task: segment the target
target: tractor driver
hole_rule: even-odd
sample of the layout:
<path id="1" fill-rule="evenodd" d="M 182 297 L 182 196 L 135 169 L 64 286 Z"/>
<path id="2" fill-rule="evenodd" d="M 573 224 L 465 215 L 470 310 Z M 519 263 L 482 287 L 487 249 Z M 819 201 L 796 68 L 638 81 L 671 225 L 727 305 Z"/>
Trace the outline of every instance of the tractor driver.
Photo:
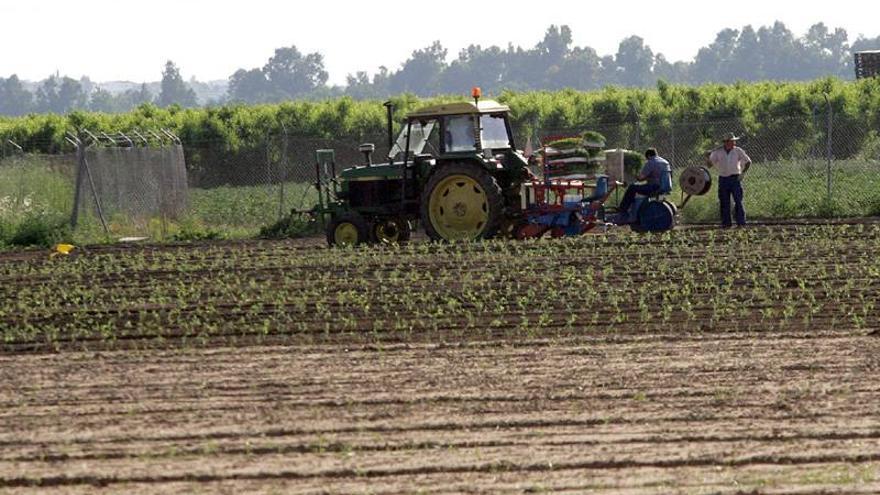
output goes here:
<path id="1" fill-rule="evenodd" d="M 445 148 L 447 152 L 464 151 L 471 151 L 475 149 L 475 138 L 473 117 L 466 115 L 464 116 L 455 116 L 446 119 L 445 126 Z"/>
<path id="2" fill-rule="evenodd" d="M 656 149 L 652 147 L 647 149 L 645 153 L 647 161 L 635 180 L 640 181 L 645 181 L 645 184 L 633 184 L 629 185 L 618 208 L 619 212 L 618 223 L 630 223 L 634 221 L 634 218 L 629 218 L 629 210 L 635 199 L 636 194 L 641 194 L 646 196 L 650 196 L 661 191 L 663 174 L 671 174 L 671 166 L 669 162 L 658 155 Z"/>

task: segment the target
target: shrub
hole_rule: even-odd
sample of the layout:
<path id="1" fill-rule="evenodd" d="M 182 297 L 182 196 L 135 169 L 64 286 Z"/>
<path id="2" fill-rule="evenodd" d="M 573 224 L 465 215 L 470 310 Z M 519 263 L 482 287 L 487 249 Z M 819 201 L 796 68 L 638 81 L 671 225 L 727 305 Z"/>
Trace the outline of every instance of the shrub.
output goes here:
<path id="1" fill-rule="evenodd" d="M 300 237 L 316 233 L 320 230 L 317 222 L 310 220 L 307 216 L 292 214 L 278 221 L 271 225 L 262 227 L 258 237 L 265 239 L 279 239 Z"/>
<path id="2" fill-rule="evenodd" d="M 63 219 L 44 216 L 30 216 L 21 221 L 12 231 L 8 238 L 7 242 L 9 245 L 22 247 L 31 246 L 49 247 L 56 243 L 71 238 L 71 232 L 67 221 Z M 8 230 L 7 226 L 4 230 Z"/>
<path id="3" fill-rule="evenodd" d="M 226 238 L 226 233 L 214 228 L 205 226 L 199 222 L 192 220 L 187 220 L 182 222 L 178 231 L 171 235 L 172 240 L 179 241 L 190 241 L 217 240 Z"/>
<path id="4" fill-rule="evenodd" d="M 880 216 L 880 197 L 876 198 L 869 199 L 868 201 L 867 215 L 871 216 Z"/>
<path id="5" fill-rule="evenodd" d="M 834 198 L 825 197 L 818 202 L 817 207 L 817 216 L 821 218 L 832 218 L 840 216 L 840 206 Z"/>

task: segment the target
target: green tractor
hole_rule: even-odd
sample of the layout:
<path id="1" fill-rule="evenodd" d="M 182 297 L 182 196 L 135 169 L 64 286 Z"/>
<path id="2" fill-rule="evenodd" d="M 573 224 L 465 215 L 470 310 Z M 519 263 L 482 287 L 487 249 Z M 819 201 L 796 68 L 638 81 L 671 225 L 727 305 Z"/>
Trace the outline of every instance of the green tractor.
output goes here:
<path id="1" fill-rule="evenodd" d="M 403 243 L 409 239 L 413 225 L 419 221 L 430 239 L 446 241 L 485 239 L 500 235 L 508 235 L 521 216 L 521 184 L 530 178 L 527 159 L 516 149 L 509 119 L 510 108 L 490 100 L 480 100 L 479 88 L 474 88 L 474 101 L 441 104 L 420 109 L 407 115 L 397 139 L 393 138 L 393 107 L 387 102 L 389 155 L 387 163 L 372 164 L 373 144 L 362 144 L 359 149 L 365 156 L 364 164 L 344 169 L 337 176 L 333 150 L 318 150 L 316 169 L 320 202 L 308 212 L 325 224 L 327 240 L 330 245 L 356 245 L 366 243 Z"/>

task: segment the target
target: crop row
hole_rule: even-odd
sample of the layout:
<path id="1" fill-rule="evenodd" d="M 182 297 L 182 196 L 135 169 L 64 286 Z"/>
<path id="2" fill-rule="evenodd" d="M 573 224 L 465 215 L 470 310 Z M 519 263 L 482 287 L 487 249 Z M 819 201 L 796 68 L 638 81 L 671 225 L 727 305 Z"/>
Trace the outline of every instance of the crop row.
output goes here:
<path id="1" fill-rule="evenodd" d="M 760 227 L 737 231 L 682 230 L 651 237 L 617 233 L 570 239 L 445 245 L 419 242 L 400 247 L 352 249 L 302 248 L 291 242 L 244 242 L 128 249 L 84 248 L 69 256 L 32 256 L 28 259 L 0 264 L 0 334 L 7 349 L 48 348 L 80 342 L 113 345 L 121 341 L 149 344 L 183 339 L 194 342 L 267 337 L 290 339 L 352 338 L 384 340 L 478 338 L 504 333 L 553 336 L 583 332 L 622 333 L 797 329 L 801 331 L 872 328 L 878 324 L 876 293 L 880 292 L 880 262 L 875 254 L 880 236 L 880 225 L 839 225 L 778 228 Z"/>

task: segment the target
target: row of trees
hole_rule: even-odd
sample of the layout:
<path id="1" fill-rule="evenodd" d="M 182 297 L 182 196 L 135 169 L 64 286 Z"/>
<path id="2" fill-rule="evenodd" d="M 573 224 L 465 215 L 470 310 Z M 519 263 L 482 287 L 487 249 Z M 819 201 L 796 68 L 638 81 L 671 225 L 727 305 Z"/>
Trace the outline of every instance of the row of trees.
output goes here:
<path id="1" fill-rule="evenodd" d="M 797 37 L 780 21 L 771 26 L 722 30 L 709 46 L 701 48 L 692 62 L 670 62 L 660 53 L 656 53 L 637 35 L 622 40 L 615 55 L 600 56 L 593 48 L 573 46 L 571 29 L 566 26 L 550 26 L 541 41 L 531 48 L 470 45 L 447 63 L 448 52 L 439 41 L 416 51 L 395 72 L 383 66 L 375 75 L 362 72 L 349 75 L 345 87 L 327 87 L 328 76 L 321 53 L 302 54 L 295 46 L 279 48 L 263 67 L 238 70 L 230 76 L 226 99 L 215 103 L 267 103 L 298 99 L 321 99 L 344 96 L 360 99 L 382 98 L 405 93 L 425 97 L 440 94 L 464 94 L 471 86 L 480 85 L 487 94 L 497 94 L 505 90 L 515 91 L 572 89 L 590 90 L 612 85 L 631 87 L 654 87 L 658 81 L 698 85 L 714 82 L 777 80 L 808 80 L 829 76 L 853 78 L 852 52 L 880 48 L 880 38 L 859 38 L 850 45 L 847 32 L 839 28 L 832 31 L 821 22 L 812 26 L 804 36 Z M 97 88 L 86 78 L 79 81 L 66 77 L 53 76 L 41 82 L 32 94 L 15 75 L 0 81 L 0 114 L 21 115 L 28 113 L 67 113 L 76 108 L 110 113 L 127 111 L 145 102 L 151 102 L 161 107 L 175 104 L 185 107 L 197 106 L 196 94 L 183 79 L 174 63 L 169 60 L 163 71 L 160 91 L 154 97 L 145 86 L 116 94 Z"/>
<path id="2" fill-rule="evenodd" d="M 144 103 L 153 103 L 161 107 L 165 107 L 175 104 L 186 107 L 197 106 L 196 94 L 182 78 L 174 62 L 168 61 L 162 74 L 159 94 L 154 96 L 145 83 L 139 87 L 115 94 L 96 86 L 87 78 L 76 80 L 65 76 L 53 75 L 39 83 L 35 92 L 28 91 L 21 80 L 15 74 L 6 79 L 0 78 L 0 115 L 20 116 L 30 113 L 48 113 L 65 114 L 75 110 L 89 110 L 97 112 L 112 113 L 126 112 Z"/>
<path id="3" fill-rule="evenodd" d="M 604 134 L 610 147 L 637 147 L 654 144 L 676 162 L 695 159 L 718 144 L 718 138 L 732 129 L 747 136 L 750 155 L 758 161 L 803 157 L 807 153 L 824 156 L 827 143 L 827 117 L 833 116 L 832 156 L 842 159 L 876 160 L 880 146 L 880 78 L 846 81 L 832 77 L 805 83 L 760 82 L 748 84 L 688 86 L 659 82 L 655 89 L 608 87 L 598 91 L 502 92 L 497 99 L 510 106 L 519 146 L 525 146 L 527 135 L 536 143 L 547 136 L 574 135 L 590 129 Z M 179 136 L 185 148 L 188 171 L 200 184 L 218 184 L 255 177 L 253 167 L 265 167 L 267 151 L 287 142 L 289 160 L 299 166 L 313 164 L 315 149 L 336 148 L 340 166 L 358 162 L 357 145 L 366 141 L 381 145 L 385 140 L 385 111 L 381 100 L 357 101 L 350 97 L 317 101 L 297 100 L 279 104 L 237 105 L 184 109 L 173 105 L 164 109 L 151 104 L 143 104 L 132 113 L 116 114 L 73 112 L 66 116 L 50 114 L 0 119 L 0 154 L 16 154 L 20 151 L 50 153 L 72 151 L 64 136 L 79 129 L 111 133 L 121 130 L 167 128 Z M 410 94 L 394 97 L 397 123 L 408 112 L 421 106 L 451 101 L 452 97 L 419 99 Z"/>
<path id="4" fill-rule="evenodd" d="M 326 88 L 327 75 L 319 53 L 302 56 L 295 47 L 278 49 L 263 69 L 239 70 L 230 79 L 229 100 L 250 103 L 278 101 L 290 98 L 336 96 L 346 95 L 357 99 L 382 98 L 403 93 L 410 93 L 424 97 L 439 94 L 462 94 L 476 84 L 492 95 L 505 90 L 552 90 L 563 89 L 590 90 L 612 85 L 631 87 L 654 87 L 658 81 L 691 84 L 747 82 L 764 80 L 801 81 L 830 76 L 853 78 L 852 52 L 868 49 L 880 49 L 880 36 L 872 39 L 860 37 L 850 45 L 847 32 L 840 28 L 831 30 L 822 23 L 815 24 L 802 37 L 796 37 L 781 21 L 769 26 L 722 30 L 709 46 L 701 48 L 692 62 L 671 62 L 661 53 L 656 53 L 637 35 L 622 40 L 615 54 L 600 56 L 593 48 L 573 46 L 572 32 L 568 26 L 550 26 L 541 41 L 531 48 L 472 45 L 460 51 L 456 58 L 447 63 L 448 51 L 439 41 L 416 51 L 394 72 L 383 66 L 375 75 L 362 72 L 349 75 L 345 88 Z"/>
<path id="5" fill-rule="evenodd" d="M 846 82 L 834 77 L 802 83 L 759 82 L 728 85 L 709 84 L 698 87 L 659 82 L 654 89 L 608 87 L 598 91 L 502 92 L 496 98 L 511 107 L 514 128 L 519 132 L 538 129 L 586 129 L 641 121 L 646 125 L 737 120 L 748 130 L 786 120 L 821 121 L 829 101 L 836 123 L 853 122 L 866 134 L 880 129 L 880 77 Z M 356 101 L 351 96 L 318 101 L 298 100 L 279 104 L 235 105 L 185 109 L 175 106 L 161 108 L 153 104 L 142 104 L 133 112 L 121 114 L 74 112 L 67 115 L 32 115 L 16 118 L 0 118 L 0 142 L 10 139 L 29 151 L 53 152 L 64 146 L 64 133 L 81 128 L 111 133 L 136 128 L 169 128 L 190 146 L 204 143 L 229 149 L 262 144 L 267 137 L 285 132 L 292 136 L 326 139 L 373 139 L 385 133 L 385 112 L 381 100 Z M 420 99 L 408 93 L 393 98 L 398 123 L 407 112 L 424 105 L 466 99 L 465 95 Z"/>

